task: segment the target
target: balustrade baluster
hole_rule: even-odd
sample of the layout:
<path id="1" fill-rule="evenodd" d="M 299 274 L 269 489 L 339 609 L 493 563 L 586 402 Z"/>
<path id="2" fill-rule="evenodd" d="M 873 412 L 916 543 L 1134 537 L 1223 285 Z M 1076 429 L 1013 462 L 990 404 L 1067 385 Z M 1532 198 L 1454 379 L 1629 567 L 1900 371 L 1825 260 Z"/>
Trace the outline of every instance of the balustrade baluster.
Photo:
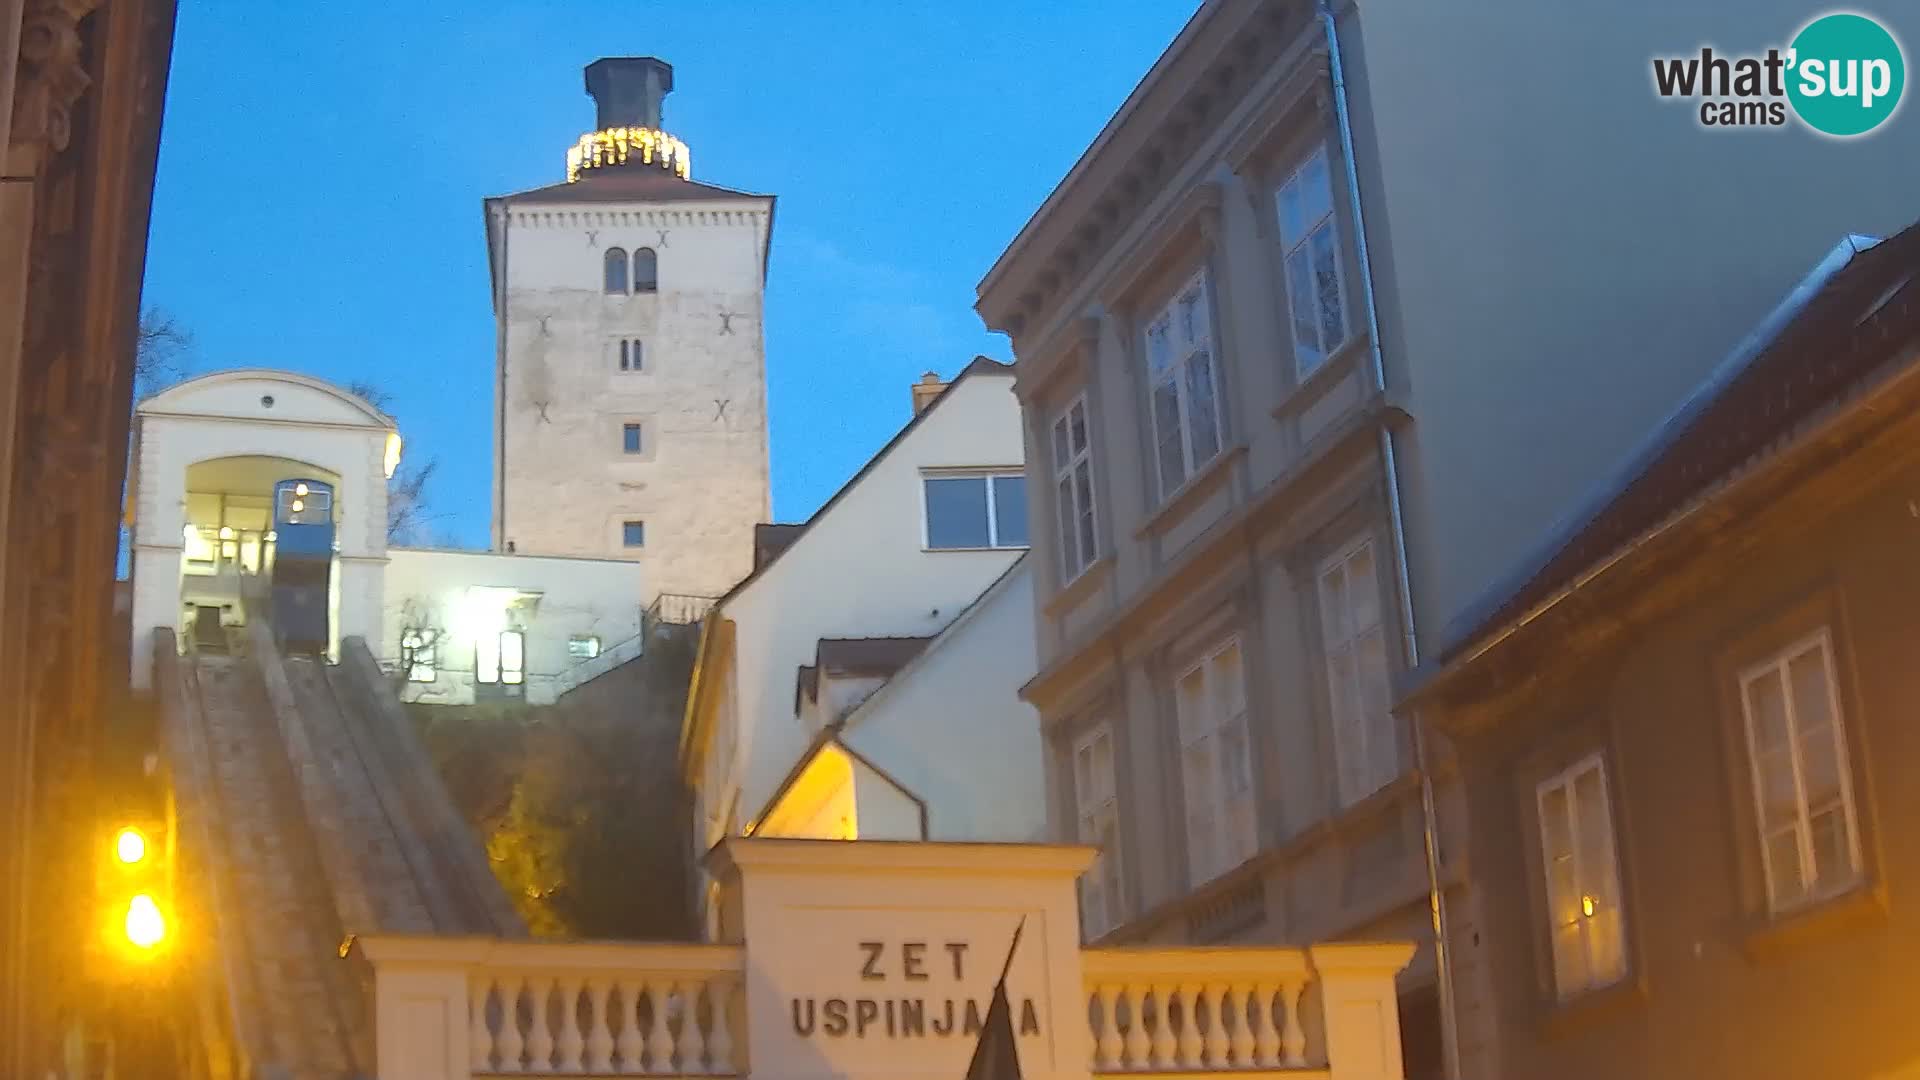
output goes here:
<path id="1" fill-rule="evenodd" d="M 616 1048 L 620 1061 L 619 1073 L 627 1075 L 636 1075 L 645 1072 L 643 1057 L 645 1044 L 641 1034 L 638 1006 L 642 985 L 639 980 L 623 979 L 618 982 L 618 992 L 620 1003 L 621 1028 L 616 1040 Z"/>
<path id="2" fill-rule="evenodd" d="M 611 1057 L 614 1043 L 609 1025 L 608 1004 L 610 985 L 607 979 L 595 977 L 587 980 L 586 989 L 590 1008 L 586 1066 L 588 1071 L 600 1074 L 612 1072 Z"/>
<path id="3" fill-rule="evenodd" d="M 1127 1068 L 1137 1070 L 1145 1068 L 1150 1060 L 1151 1044 L 1147 1029 L 1145 1006 L 1149 987 L 1142 983 L 1128 983 L 1122 989 L 1127 1006 L 1128 1026 L 1122 1038 Z"/>
<path id="4" fill-rule="evenodd" d="M 1268 1068 L 1279 1063 L 1280 1035 L 1273 1018 L 1273 1009 L 1278 990 L 1274 984 L 1262 981 L 1252 985 L 1254 1007 L 1253 1011 L 1254 1061 L 1259 1068 Z"/>
<path id="5" fill-rule="evenodd" d="M 1108 1071 L 1118 1069 L 1121 1064 L 1122 1041 L 1118 1022 L 1117 1009 L 1120 987 L 1112 983 L 1103 983 L 1097 988 L 1096 995 L 1100 1006 L 1101 1022 L 1095 1045 L 1095 1071 Z"/>
<path id="6" fill-rule="evenodd" d="M 469 1042 L 469 1071 L 474 1072 L 490 1072 L 494 1041 L 487 1017 L 488 999 L 492 986 L 492 979 L 483 976 L 470 980 L 469 993 L 470 1017 Z"/>
<path id="7" fill-rule="evenodd" d="M 1305 1064 L 1306 1035 L 1300 1020 L 1300 1002 L 1305 982 L 1296 980 L 1285 984 L 1281 991 L 1285 1001 L 1285 1017 L 1282 1041 L 1284 1056 L 1283 1064 L 1289 1066 L 1300 1066 Z"/>
<path id="8" fill-rule="evenodd" d="M 652 1030 L 647 1041 L 648 1072 L 654 1074 L 669 1074 L 674 1072 L 674 1040 L 669 1026 L 668 1013 L 672 981 L 650 981 L 647 988 L 649 1001 L 652 1007 Z"/>
<path id="9" fill-rule="evenodd" d="M 529 980 L 532 990 L 532 1017 L 528 1040 L 529 1072 L 545 1073 L 552 1069 L 554 1045 L 550 1022 L 550 1011 L 553 980 L 551 976 L 535 976 Z"/>
<path id="10" fill-rule="evenodd" d="M 1234 1062 L 1230 1060 L 1232 1031 L 1229 1026 L 1228 1006 L 1227 1002 L 1228 986 L 1224 983 L 1216 982 L 1208 985 L 1204 991 L 1208 1006 L 1208 1027 L 1205 1033 L 1205 1057 L 1207 1065 L 1213 1070 L 1222 1070 L 1234 1065 L 1244 1066 L 1244 1062 Z"/>
<path id="11" fill-rule="evenodd" d="M 707 1045 L 710 1062 L 710 1071 L 715 1074 L 732 1075 L 738 1071 L 733 1062 L 733 1045 L 730 1021 L 730 1008 L 733 996 L 733 984 L 730 978 L 718 975 L 708 984 L 711 1004 L 711 1030 Z"/>
<path id="12" fill-rule="evenodd" d="M 561 1025 L 556 1047 L 558 1054 L 557 1071 L 570 1074 L 581 1072 L 584 1041 L 579 1026 L 578 1010 L 580 1005 L 581 987 L 577 978 L 564 977 L 557 982 L 561 1011 L 560 1017 Z"/>
<path id="13" fill-rule="evenodd" d="M 1155 1024 L 1152 1036 L 1152 1064 L 1155 1069 L 1169 1069 L 1174 1065 L 1177 1046 L 1173 1030 L 1173 1007 L 1172 996 L 1173 988 L 1171 984 L 1161 983 L 1153 986 L 1153 996 L 1155 1007 Z"/>
<path id="14" fill-rule="evenodd" d="M 505 1073 L 518 1073 L 524 1071 L 522 1062 L 524 1043 L 520 1027 L 520 1003 L 526 980 L 519 975 L 505 975 L 499 982 L 502 1011 L 499 1036 L 497 1043 L 499 1054 L 499 1071 Z"/>
<path id="15" fill-rule="evenodd" d="M 1204 1045 L 1200 1029 L 1198 1012 L 1202 987 L 1198 983 L 1181 983 L 1178 988 L 1181 1001 L 1181 1027 L 1178 1044 L 1179 1063 L 1184 1069 L 1197 1070 L 1203 1066 L 1202 1053 Z"/>
<path id="16" fill-rule="evenodd" d="M 704 1041 L 699 1020 L 699 1009 L 702 993 L 702 983 L 696 979 L 682 979 L 676 985 L 682 1004 L 682 1027 L 678 1042 L 681 1058 L 681 1072 L 686 1075 L 697 1075 L 707 1071 L 704 1058 Z"/>

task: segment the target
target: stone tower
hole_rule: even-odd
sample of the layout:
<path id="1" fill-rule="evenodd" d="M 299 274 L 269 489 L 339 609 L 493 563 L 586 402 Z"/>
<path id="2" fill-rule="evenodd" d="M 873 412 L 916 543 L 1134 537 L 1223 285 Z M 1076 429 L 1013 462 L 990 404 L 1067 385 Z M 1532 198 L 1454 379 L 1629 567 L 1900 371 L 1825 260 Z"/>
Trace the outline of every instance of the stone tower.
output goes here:
<path id="1" fill-rule="evenodd" d="M 497 344 L 493 536 L 494 548 L 526 554 L 627 557 L 645 564 L 644 604 L 659 594 L 718 596 L 751 571 L 754 524 L 770 519 L 763 326 L 763 300 L 774 199 L 694 181 L 686 144 L 663 130 L 662 102 L 673 86 L 672 67 L 656 58 L 599 59 L 585 69 L 586 88 L 597 104 L 597 127 L 569 148 L 562 182 L 485 201 Z"/>

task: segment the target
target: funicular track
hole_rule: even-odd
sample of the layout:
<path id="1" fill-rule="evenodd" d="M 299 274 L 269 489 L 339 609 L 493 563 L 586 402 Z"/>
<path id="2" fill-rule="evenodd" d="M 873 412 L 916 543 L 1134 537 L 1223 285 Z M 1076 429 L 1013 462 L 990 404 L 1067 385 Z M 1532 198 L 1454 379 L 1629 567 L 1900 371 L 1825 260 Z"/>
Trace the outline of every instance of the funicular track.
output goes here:
<path id="1" fill-rule="evenodd" d="M 372 1060 L 363 990 L 339 959 L 340 921 L 302 809 L 261 675 L 249 657 L 203 655 L 187 657 L 180 667 L 187 703 L 198 723 L 199 774 L 206 840 L 218 849 L 207 854 L 220 883 L 217 931 L 227 937 L 220 945 L 233 959 L 226 972 L 242 984 L 229 990 L 246 1055 L 263 1071 L 293 1078 L 345 1077 L 367 1072 Z"/>
<path id="2" fill-rule="evenodd" d="M 234 655 L 179 654 L 171 631 L 156 631 L 156 686 L 162 694 L 163 733 L 196 895 L 188 902 L 201 909 L 208 978 L 225 984 L 206 998 L 219 1004 L 234 1047 L 234 1074 L 305 1078 L 369 1076 L 374 1064 L 370 991 L 362 968 L 343 956 L 353 935 L 373 932 L 523 936 L 526 930 L 492 877 L 478 842 L 452 805 L 441 780 L 363 642 L 349 638 L 338 667 L 316 658 L 279 656 L 266 626 L 254 627 Z"/>

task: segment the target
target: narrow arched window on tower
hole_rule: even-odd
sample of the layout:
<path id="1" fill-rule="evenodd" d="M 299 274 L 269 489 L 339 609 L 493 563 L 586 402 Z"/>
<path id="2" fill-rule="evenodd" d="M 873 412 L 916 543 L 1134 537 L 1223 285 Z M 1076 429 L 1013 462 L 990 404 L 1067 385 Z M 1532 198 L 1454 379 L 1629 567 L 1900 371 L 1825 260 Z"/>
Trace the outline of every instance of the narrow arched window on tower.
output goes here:
<path id="1" fill-rule="evenodd" d="M 651 293 L 657 291 L 657 261 L 654 249 L 643 248 L 633 251 L 633 293 Z"/>
<path id="2" fill-rule="evenodd" d="M 626 295 L 628 288 L 628 259 L 625 250 L 617 247 L 612 247 L 606 250 L 604 265 L 605 280 L 604 291 L 608 294 Z"/>

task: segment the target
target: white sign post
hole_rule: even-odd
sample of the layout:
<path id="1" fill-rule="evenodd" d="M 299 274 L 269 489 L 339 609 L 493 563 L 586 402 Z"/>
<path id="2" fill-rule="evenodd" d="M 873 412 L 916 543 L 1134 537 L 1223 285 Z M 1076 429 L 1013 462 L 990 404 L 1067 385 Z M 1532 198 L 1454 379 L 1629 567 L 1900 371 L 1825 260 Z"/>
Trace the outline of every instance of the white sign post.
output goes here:
<path id="1" fill-rule="evenodd" d="M 814 841 L 809 840 L 729 839 L 711 857 L 744 940 L 747 1065 L 756 1080 L 842 1080 L 846 1078 L 957 1080 L 966 1069 L 1015 932 L 1026 921 L 1009 969 L 1008 990 L 1024 1080 L 1088 1080 L 1091 1049 L 1081 968 L 1075 881 L 1094 856 L 1090 848 L 1045 846 Z"/>

